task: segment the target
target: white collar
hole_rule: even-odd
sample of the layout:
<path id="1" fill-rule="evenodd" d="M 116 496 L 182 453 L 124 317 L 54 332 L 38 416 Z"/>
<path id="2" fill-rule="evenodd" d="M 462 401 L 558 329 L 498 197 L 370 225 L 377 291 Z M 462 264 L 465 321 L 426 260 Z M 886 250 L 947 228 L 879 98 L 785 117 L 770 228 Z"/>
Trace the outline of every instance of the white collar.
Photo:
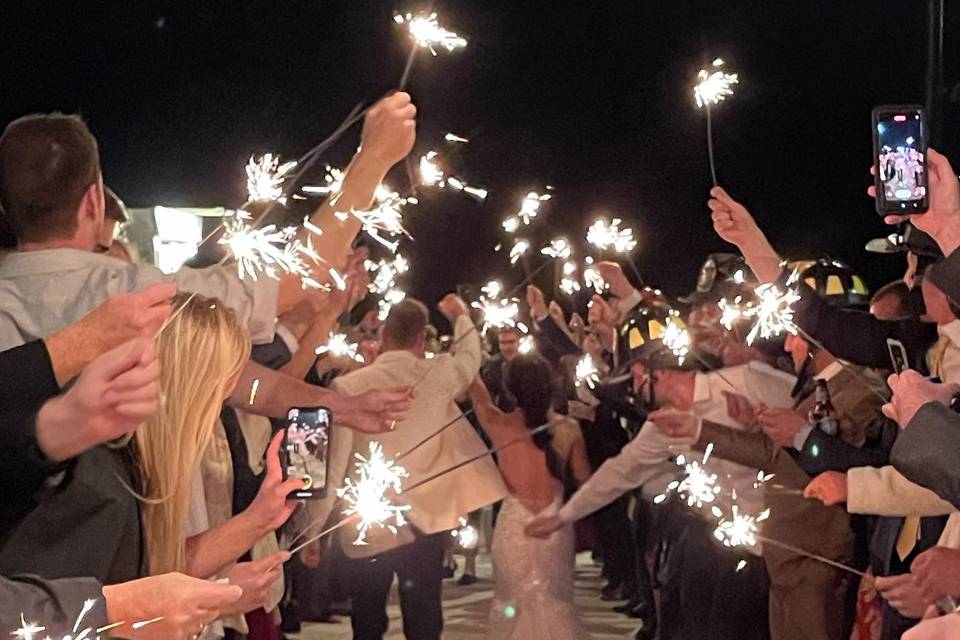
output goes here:
<path id="1" fill-rule="evenodd" d="M 829 365 L 815 377 L 818 380 L 830 381 L 830 380 L 843 371 L 843 365 L 838 361 L 834 361 Z"/>
<path id="2" fill-rule="evenodd" d="M 51 249 L 30 251 L 16 251 L 7 255 L 0 264 L 0 278 L 13 278 L 59 272 L 81 268 L 88 268 L 109 265 L 126 264 L 114 257 L 83 250 L 68 248 Z"/>
<path id="3" fill-rule="evenodd" d="M 938 325 L 937 330 L 939 335 L 947 337 L 953 345 L 960 347 L 960 320 L 955 320 L 943 325 Z"/>

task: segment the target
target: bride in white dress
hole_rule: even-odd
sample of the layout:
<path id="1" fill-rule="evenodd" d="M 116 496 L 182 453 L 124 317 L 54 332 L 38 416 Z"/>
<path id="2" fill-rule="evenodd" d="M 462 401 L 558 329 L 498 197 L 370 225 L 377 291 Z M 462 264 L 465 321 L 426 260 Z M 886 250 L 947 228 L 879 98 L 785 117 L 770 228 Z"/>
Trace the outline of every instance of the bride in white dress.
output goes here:
<path id="1" fill-rule="evenodd" d="M 581 484 L 590 476 L 590 468 L 577 422 L 551 412 L 552 388 L 550 367 L 539 355 L 519 355 L 509 363 L 504 382 L 505 390 L 514 396 L 518 409 L 508 413 L 499 411 L 479 378 L 471 385 L 470 393 L 477 416 L 495 446 L 499 446 L 550 420 L 555 425 L 551 430 L 520 441 L 498 452 L 498 464 L 510 494 L 504 501 L 495 526 L 492 554 L 495 590 L 490 616 L 490 638 L 520 640 L 579 640 L 590 637 L 580 623 L 574 604 L 575 539 L 572 525 L 565 526 L 546 539 L 536 539 L 525 536 L 524 526 L 536 516 L 554 514 L 563 502 L 563 479 L 570 478 Z"/>

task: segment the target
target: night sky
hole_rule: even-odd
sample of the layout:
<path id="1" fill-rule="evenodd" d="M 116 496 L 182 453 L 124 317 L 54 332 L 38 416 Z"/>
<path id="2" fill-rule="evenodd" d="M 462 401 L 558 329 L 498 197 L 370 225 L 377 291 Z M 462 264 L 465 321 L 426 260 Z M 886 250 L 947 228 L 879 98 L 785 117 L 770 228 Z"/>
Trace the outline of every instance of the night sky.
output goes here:
<path id="1" fill-rule="evenodd" d="M 927 4 L 919 0 L 815 1 L 596 0 L 592 2 L 437 0 L 442 23 L 468 37 L 471 46 L 455 55 L 419 56 L 409 88 L 420 110 L 418 152 L 440 145 L 443 132 L 454 131 L 472 139 L 450 159 L 458 175 L 492 191 L 485 205 L 448 192 L 422 194 L 422 207 L 409 209 L 406 221 L 416 240 L 405 251 L 413 265 L 406 288 L 430 302 L 460 282 L 483 282 L 492 274 L 516 283 L 523 275 L 492 249 L 504 237 L 498 225 L 528 191 L 553 185 L 558 189 L 530 239 L 541 243 L 560 232 L 579 241 L 597 213 L 622 217 L 643 239 L 635 260 L 647 280 L 676 295 L 691 290 L 705 254 L 726 247 L 712 232 L 705 204 L 709 184 L 703 116 L 690 95 L 697 69 L 718 55 L 742 78 L 736 95 L 714 111 L 720 182 L 749 204 L 777 247 L 792 257 L 828 255 L 853 263 L 874 287 L 900 274 L 903 258 L 868 255 L 862 248 L 867 240 L 887 232 L 865 194 L 870 160 L 870 108 L 879 103 L 923 103 Z M 390 18 L 417 5 L 371 0 L 169 0 L 5 3 L 0 38 L 3 78 L 0 117 L 5 121 L 28 112 L 57 110 L 83 113 L 100 142 L 105 179 L 130 206 L 238 206 L 244 199 L 243 165 L 250 154 L 272 151 L 294 158 L 331 132 L 351 108 L 385 93 L 400 77 L 408 44 Z M 956 35 L 960 17 L 947 3 L 945 85 L 959 81 Z M 942 149 L 960 163 L 957 105 L 947 101 Z M 328 157 L 330 163 L 344 165 L 359 138 L 355 129 Z M 407 188 L 400 171 L 389 181 Z"/>

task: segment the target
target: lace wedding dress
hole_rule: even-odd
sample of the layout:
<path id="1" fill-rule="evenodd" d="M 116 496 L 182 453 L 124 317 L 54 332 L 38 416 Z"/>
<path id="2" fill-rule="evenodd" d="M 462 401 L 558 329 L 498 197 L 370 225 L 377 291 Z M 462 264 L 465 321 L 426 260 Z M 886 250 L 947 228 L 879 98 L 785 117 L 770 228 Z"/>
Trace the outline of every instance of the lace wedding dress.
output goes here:
<path id="1" fill-rule="evenodd" d="M 499 640 L 580 640 L 590 637 L 579 621 L 574 602 L 574 589 L 575 539 L 572 525 L 567 525 L 546 539 L 526 537 L 524 527 L 534 516 L 521 500 L 511 495 L 505 499 L 496 523 L 492 551 L 495 589 L 490 618 L 490 637 Z M 556 499 L 543 513 L 556 513 L 562 503 L 562 496 L 559 490 Z"/>

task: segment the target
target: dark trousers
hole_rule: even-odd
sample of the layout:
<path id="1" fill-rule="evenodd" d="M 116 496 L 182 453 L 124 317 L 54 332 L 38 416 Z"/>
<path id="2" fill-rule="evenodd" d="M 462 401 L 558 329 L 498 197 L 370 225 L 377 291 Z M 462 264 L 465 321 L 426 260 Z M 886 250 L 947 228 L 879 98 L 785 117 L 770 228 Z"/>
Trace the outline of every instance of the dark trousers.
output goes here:
<path id="1" fill-rule="evenodd" d="M 400 588 L 400 599 L 404 633 L 407 640 L 440 640 L 443 627 L 442 594 L 444 543 L 449 534 L 441 533 L 419 538 L 416 542 L 373 557 L 349 561 L 349 592 L 352 604 L 351 620 L 354 640 L 381 640 L 389 625 L 386 607 L 394 576 L 398 577 Z"/>
<path id="2" fill-rule="evenodd" d="M 671 576 L 661 591 L 660 613 L 660 639 L 671 640 L 768 640 L 770 636 L 768 606 L 768 580 L 763 560 L 740 550 L 722 547 L 712 536 L 713 526 L 693 515 L 688 515 L 680 520 L 686 529 L 680 537 L 671 542 L 668 563 L 675 563 L 669 572 Z M 738 571 L 739 560 L 746 560 L 746 565 Z"/>

